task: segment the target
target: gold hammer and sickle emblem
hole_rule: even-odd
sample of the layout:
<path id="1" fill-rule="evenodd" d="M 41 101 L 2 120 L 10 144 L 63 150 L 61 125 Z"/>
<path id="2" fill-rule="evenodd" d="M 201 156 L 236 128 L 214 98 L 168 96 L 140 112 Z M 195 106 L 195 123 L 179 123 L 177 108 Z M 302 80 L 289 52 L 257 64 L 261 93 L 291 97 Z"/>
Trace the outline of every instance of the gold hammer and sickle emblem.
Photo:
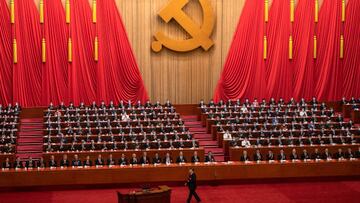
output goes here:
<path id="1" fill-rule="evenodd" d="M 190 0 L 171 0 L 158 14 L 167 24 L 173 19 L 193 38 L 181 40 L 173 39 L 168 37 L 162 32 L 158 32 L 153 36 L 156 40 L 152 42 L 152 50 L 156 52 L 160 52 L 163 46 L 174 51 L 185 52 L 193 50 L 201 46 L 205 51 L 209 50 L 214 44 L 210 36 L 213 30 L 215 22 L 215 17 L 212 10 L 211 3 L 207 0 L 199 0 L 201 6 L 203 10 L 203 25 L 201 26 L 197 25 L 182 9 Z"/>

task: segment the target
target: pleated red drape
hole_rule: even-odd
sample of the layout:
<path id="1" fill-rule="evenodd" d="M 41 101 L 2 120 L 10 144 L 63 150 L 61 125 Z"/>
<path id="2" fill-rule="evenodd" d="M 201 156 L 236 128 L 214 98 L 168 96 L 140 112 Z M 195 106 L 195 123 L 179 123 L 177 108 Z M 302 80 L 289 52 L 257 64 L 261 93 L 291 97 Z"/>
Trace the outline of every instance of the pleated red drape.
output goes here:
<path id="1" fill-rule="evenodd" d="M 343 96 L 349 97 L 353 96 L 360 95 L 360 34 L 360 1 L 354 0 L 349 0 L 347 5 L 345 26 L 344 30 L 345 46 L 345 53 L 343 74 L 343 78 L 344 82 L 342 92 L 343 90 Z"/>
<path id="2" fill-rule="evenodd" d="M 44 37 L 46 41 L 46 63 L 43 63 L 42 98 L 42 104 L 49 104 L 49 102 L 53 102 L 56 106 L 60 101 L 68 102 L 68 78 L 67 45 L 67 27 L 65 21 L 65 11 L 63 6 L 60 0 L 45 0 L 44 3 L 44 23 L 42 26 L 43 33 L 42 37 Z"/>
<path id="3" fill-rule="evenodd" d="M 266 61 L 266 74 L 267 88 L 268 96 L 277 99 L 281 98 L 288 99 L 292 96 L 292 69 L 288 67 L 290 66 L 289 56 L 289 52 L 288 45 L 289 47 L 290 25 L 290 7 L 289 0 L 274 0 L 271 6 L 269 14 L 269 21 L 267 29 L 267 35 L 269 48 L 268 57 Z"/>
<path id="4" fill-rule="evenodd" d="M 92 22 L 92 11 L 88 0 L 70 0 L 71 8 L 71 17 L 70 30 L 73 48 L 72 51 L 73 62 L 69 65 L 70 97 L 75 104 L 78 104 L 82 101 L 86 103 L 90 103 L 98 100 L 97 95 L 97 79 L 98 81 L 96 65 L 97 65 L 94 59 L 94 50 L 95 28 Z"/>
<path id="5" fill-rule="evenodd" d="M 117 101 L 121 99 L 126 100 L 138 101 L 136 100 L 144 101 L 148 98 L 146 90 L 137 64 L 134 56 L 122 21 L 114 0 L 102 0 L 97 2 L 97 31 L 99 38 L 99 60 L 98 65 L 99 75 L 101 83 L 98 84 L 98 91 L 103 93 L 101 97 L 108 101 L 111 100 Z"/>
<path id="6" fill-rule="evenodd" d="M 264 12 L 264 5 L 262 1 L 246 1 L 240 19 L 228 56 L 226 63 L 215 91 L 214 98 L 216 101 L 222 99 L 251 98 L 260 97 L 258 98 L 266 97 L 266 84 L 264 72 L 265 72 L 265 66 L 262 58 L 263 54 L 263 48 L 264 20 L 263 16 L 258 14 Z"/>
<path id="7" fill-rule="evenodd" d="M 23 107 L 40 106 L 48 105 L 50 101 L 57 104 L 63 101 L 78 104 L 82 102 L 89 103 L 93 101 L 112 100 L 116 103 L 120 100 L 130 100 L 134 103 L 138 100 L 145 102 L 148 98 L 144 84 L 129 43 L 126 32 L 115 3 L 113 0 L 97 1 L 98 23 L 92 23 L 92 10 L 88 0 L 70 0 L 71 16 L 70 24 L 66 24 L 65 17 L 65 9 L 60 0 L 44 0 L 44 23 L 40 25 L 39 12 L 33 0 L 15 0 L 15 25 L 10 25 L 10 12 L 6 0 L 0 0 L 0 35 L 0 74 L 0 103 L 5 104 L 18 101 Z M 17 64 L 13 64 L 12 39 L 17 38 L 17 52 L 18 60 Z M 99 59 L 96 63 L 94 56 L 94 46 L 95 36 L 99 37 Z M 68 61 L 68 38 L 72 40 L 72 62 Z M 42 63 L 42 38 L 46 43 L 46 61 Z"/>
<path id="8" fill-rule="evenodd" d="M 316 85 L 315 88 L 315 94 L 319 100 L 340 100 L 342 95 L 342 86 L 344 81 L 342 77 L 342 73 L 343 69 L 342 60 L 340 60 L 340 46 L 341 12 L 341 4 L 342 0 L 324 0 L 319 14 L 318 33 L 318 57 L 316 61 L 315 74 Z"/>
<path id="9" fill-rule="evenodd" d="M 17 51 L 18 63 L 13 66 L 13 101 L 19 103 L 24 106 L 35 106 L 41 104 L 42 71 L 41 56 L 41 37 L 39 17 L 39 13 L 35 5 L 33 0 L 15 0 L 15 34 L 17 41 Z"/>
<path id="10" fill-rule="evenodd" d="M 12 102 L 12 48 L 11 31 L 10 16 L 10 12 L 6 0 L 0 0 L 0 57 L 0 104 L 2 103 L 6 104 Z"/>
<path id="11" fill-rule="evenodd" d="M 294 57 L 292 61 L 293 75 L 293 93 L 291 94 L 294 98 L 299 99 L 303 97 L 307 100 L 311 99 L 314 95 L 314 61 L 313 57 L 314 45 L 314 31 L 315 25 L 314 23 L 315 1 L 308 1 L 310 0 L 303 1 L 299 0 L 295 12 L 295 18 L 293 28 L 294 50 Z"/>
<path id="12" fill-rule="evenodd" d="M 360 79 L 359 22 L 359 1 L 353 0 L 348 0 L 345 25 L 341 21 L 341 0 L 324 0 L 319 13 L 319 21 L 316 29 L 314 21 L 314 1 L 296 1 L 295 20 L 292 26 L 290 22 L 290 0 L 273 0 L 269 13 L 269 20 L 265 33 L 259 31 L 261 35 L 266 34 L 268 41 L 268 51 L 267 60 L 257 50 L 251 48 L 256 45 L 262 51 L 263 40 L 253 38 L 245 33 L 250 33 L 254 29 L 264 27 L 264 22 L 256 19 L 264 17 L 264 13 L 261 9 L 253 17 L 247 9 L 256 10 L 264 4 L 264 0 L 248 0 L 245 5 L 230 50 L 214 95 L 214 100 L 240 99 L 256 97 L 261 98 L 273 97 L 277 99 L 281 97 L 288 100 L 291 96 L 297 99 L 304 98 L 309 99 L 314 96 L 321 100 L 339 100 L 343 96 L 351 96 L 360 97 L 358 77 Z M 340 59 L 340 34 L 344 32 L 345 44 L 344 58 Z M 293 39 L 293 59 L 289 61 L 289 37 L 292 33 Z M 265 84 L 262 80 L 256 81 L 247 78 L 250 72 L 258 74 L 253 78 L 265 78 Z M 317 59 L 313 59 L 315 33 L 317 37 Z M 265 66 L 261 63 L 247 63 L 251 60 L 265 60 Z M 255 88 L 254 83 L 262 84 Z M 253 59 L 249 56 L 256 56 L 258 59 Z M 258 88 L 264 90 L 259 93 Z M 253 94 L 246 94 L 246 92 L 253 92 Z"/>

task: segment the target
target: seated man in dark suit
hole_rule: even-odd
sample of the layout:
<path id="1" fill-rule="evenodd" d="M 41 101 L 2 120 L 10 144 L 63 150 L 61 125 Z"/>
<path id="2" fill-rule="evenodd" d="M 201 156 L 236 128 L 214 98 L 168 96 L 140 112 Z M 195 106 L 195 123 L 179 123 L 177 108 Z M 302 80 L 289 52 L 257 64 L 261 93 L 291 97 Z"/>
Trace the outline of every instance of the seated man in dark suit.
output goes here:
<path id="1" fill-rule="evenodd" d="M 16 169 L 17 168 L 23 168 L 23 164 L 19 157 L 17 157 L 15 162 L 14 163 L 13 167 Z"/>
<path id="2" fill-rule="evenodd" d="M 51 155 L 51 157 L 49 161 L 49 167 L 57 167 L 57 163 L 54 157 L 54 155 Z"/>
<path id="3" fill-rule="evenodd" d="M 192 163 L 196 163 L 200 162 L 200 158 L 197 154 L 197 151 L 195 151 L 193 157 L 192 155 L 191 161 Z"/>
<path id="4" fill-rule="evenodd" d="M 134 154 L 133 152 L 132 157 L 130 161 L 130 164 L 133 165 L 137 165 L 138 163 L 138 161 L 135 152 Z"/>
<path id="5" fill-rule="evenodd" d="M 147 152 L 143 152 L 143 156 L 141 157 L 140 164 L 149 164 L 150 162 L 150 160 L 147 156 Z"/>
<path id="6" fill-rule="evenodd" d="M 268 152 L 267 159 L 269 161 L 274 161 L 275 158 L 273 153 L 270 149 Z"/>
<path id="7" fill-rule="evenodd" d="M 171 164 L 173 162 L 172 158 L 169 153 L 165 153 L 167 154 L 165 155 L 163 163 L 166 164 Z"/>
<path id="8" fill-rule="evenodd" d="M 162 161 L 158 153 L 156 153 L 153 159 L 153 162 L 151 163 L 156 164 L 161 164 Z"/>
<path id="9" fill-rule="evenodd" d="M 245 161 L 249 161 L 249 155 L 248 157 L 247 152 L 248 151 L 244 150 L 242 156 L 240 157 L 240 161 L 245 162 Z"/>
<path id="10" fill-rule="evenodd" d="M 293 160 L 298 160 L 299 158 L 297 154 L 295 147 L 293 150 L 292 148 L 292 154 L 291 152 L 290 159 Z"/>
<path id="11" fill-rule="evenodd" d="M 77 167 L 82 166 L 82 164 L 80 160 L 79 159 L 77 154 L 74 155 L 74 160 L 72 162 L 72 166 Z"/>
<path id="12" fill-rule="evenodd" d="M 2 166 L 3 169 L 10 169 L 11 168 L 11 164 L 9 159 L 8 156 Z"/>
<path id="13" fill-rule="evenodd" d="M 356 158 L 355 157 L 351 149 L 352 148 L 348 148 L 346 155 L 345 153 L 345 158 L 350 159 Z"/>
<path id="14" fill-rule="evenodd" d="M 83 166 L 86 167 L 91 167 L 92 165 L 92 161 L 90 160 L 90 156 L 86 156 L 86 158 L 84 162 L 83 161 Z"/>
<path id="15" fill-rule="evenodd" d="M 127 165 L 127 160 L 125 154 L 122 154 L 120 159 L 119 160 L 119 165 L 123 166 L 126 165 Z"/>
<path id="16" fill-rule="evenodd" d="M 27 162 L 26 160 L 26 168 L 34 168 L 35 167 L 35 163 L 31 156 L 30 156 L 28 160 Z"/>
<path id="17" fill-rule="evenodd" d="M 318 148 L 315 148 L 314 152 L 312 156 L 312 159 L 316 160 L 320 160 L 321 159 L 321 155 L 318 150 Z"/>
<path id="18" fill-rule="evenodd" d="M 215 162 L 215 159 L 211 151 L 209 151 L 207 156 L 205 158 L 205 162 L 211 162 L 209 163 Z"/>
<path id="19" fill-rule="evenodd" d="M 323 159 L 332 159 L 332 157 L 329 151 L 328 152 L 328 148 L 326 148 L 324 154 L 323 155 Z"/>
<path id="20" fill-rule="evenodd" d="M 107 160 L 107 164 L 108 166 L 112 166 L 116 165 L 115 159 L 113 159 L 113 155 L 111 154 L 109 154 L 109 159 Z"/>
<path id="21" fill-rule="evenodd" d="M 100 154 L 99 153 L 98 157 L 95 162 L 95 166 L 103 166 L 104 164 L 104 160 L 102 159 L 102 155 Z"/>
<path id="22" fill-rule="evenodd" d="M 183 152 L 181 151 L 180 150 L 179 155 L 176 161 L 176 162 L 180 164 L 185 163 L 186 163 L 186 159 L 183 155 Z"/>
<path id="23" fill-rule="evenodd" d="M 67 158 L 67 155 L 65 154 L 64 156 L 63 154 L 63 158 L 60 162 L 60 166 L 63 167 L 69 167 L 70 163 L 69 165 L 69 162 Z"/>
<path id="24" fill-rule="evenodd" d="M 40 157 L 39 161 L 36 162 L 36 167 L 41 168 L 45 168 L 46 166 L 46 164 L 43 157 Z"/>
<path id="25" fill-rule="evenodd" d="M 339 148 L 338 151 L 335 156 L 337 159 L 344 159 L 344 153 L 343 153 L 341 148 Z"/>
<path id="26" fill-rule="evenodd" d="M 263 159 L 261 154 L 260 153 L 259 149 L 257 149 L 255 154 L 254 155 L 254 161 L 262 161 Z"/>
<path id="27" fill-rule="evenodd" d="M 355 158 L 360 158 L 360 147 L 359 147 L 355 154 Z"/>
<path id="28" fill-rule="evenodd" d="M 306 149 L 304 149 L 302 154 L 301 157 L 302 160 L 306 160 L 310 159 L 310 158 L 309 154 L 308 154 Z"/>
<path id="29" fill-rule="evenodd" d="M 286 160 L 286 156 L 283 149 L 282 150 L 281 148 L 280 153 L 278 156 L 278 160 L 281 161 L 285 161 Z"/>

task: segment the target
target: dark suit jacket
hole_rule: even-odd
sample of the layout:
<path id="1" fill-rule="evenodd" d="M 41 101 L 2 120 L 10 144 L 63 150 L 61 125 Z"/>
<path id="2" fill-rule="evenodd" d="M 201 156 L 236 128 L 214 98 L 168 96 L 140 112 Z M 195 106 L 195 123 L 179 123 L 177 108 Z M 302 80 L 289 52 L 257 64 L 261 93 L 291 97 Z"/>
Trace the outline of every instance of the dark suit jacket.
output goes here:
<path id="1" fill-rule="evenodd" d="M 31 164 L 30 161 L 26 161 L 26 168 L 35 168 L 36 166 L 35 165 L 35 161 L 33 160 Z"/>
<path id="2" fill-rule="evenodd" d="M 21 160 L 19 163 L 19 166 L 17 166 L 17 162 L 15 161 L 13 165 L 14 168 L 23 168 L 23 164 Z"/>
<path id="3" fill-rule="evenodd" d="M 194 172 L 192 175 L 189 175 L 187 183 L 188 188 L 191 190 L 195 190 L 197 186 L 196 183 L 196 176 Z"/>
<path id="4" fill-rule="evenodd" d="M 85 163 L 87 162 L 86 159 L 83 163 L 84 166 L 92 166 L 92 162 L 93 161 L 89 160 L 89 163 Z"/>
<path id="5" fill-rule="evenodd" d="M 57 163 L 54 159 L 53 163 L 50 159 L 49 163 L 49 167 L 57 167 Z"/>
<path id="6" fill-rule="evenodd" d="M 302 160 L 309 159 L 310 159 L 310 158 L 309 154 L 305 154 L 303 153 L 301 157 Z"/>
<path id="7" fill-rule="evenodd" d="M 336 154 L 336 158 L 339 159 L 340 158 L 344 158 L 344 154 L 342 153 L 337 152 Z"/>
<path id="8" fill-rule="evenodd" d="M 145 157 L 144 159 L 143 155 L 140 160 L 140 164 L 150 164 L 150 161 L 148 157 Z"/>
<path id="9" fill-rule="evenodd" d="M 109 158 L 107 161 L 107 165 L 116 165 L 116 160 L 114 159 L 110 160 Z"/>
<path id="10" fill-rule="evenodd" d="M 119 165 L 127 165 L 127 160 L 125 157 L 124 159 L 120 158 L 119 161 Z"/>
<path id="11" fill-rule="evenodd" d="M 166 163 L 166 156 L 163 160 L 163 163 L 167 164 Z M 173 163 L 173 161 L 171 157 L 170 158 L 170 163 Z"/>
<path id="12" fill-rule="evenodd" d="M 331 158 L 331 154 L 329 152 L 327 156 L 324 152 L 323 157 L 323 159 Z"/>
<path id="13" fill-rule="evenodd" d="M 249 161 L 249 156 L 244 157 L 244 155 L 243 155 L 239 158 L 241 159 L 239 160 L 244 162 L 245 161 Z"/>
<path id="14" fill-rule="evenodd" d="M 9 161 L 8 166 L 6 166 L 6 162 L 4 162 L 2 166 L 2 168 L 11 168 L 11 163 Z"/>
<path id="15" fill-rule="evenodd" d="M 137 159 L 135 160 L 132 158 L 131 157 L 130 164 L 134 165 L 138 164 L 138 160 Z"/>
<path id="16" fill-rule="evenodd" d="M 280 153 L 278 156 L 278 160 L 286 160 L 286 155 L 284 153 L 282 158 Z"/>
<path id="17" fill-rule="evenodd" d="M 104 160 L 102 159 L 98 160 L 100 159 L 96 159 L 95 164 L 96 165 L 104 165 Z"/>
<path id="18" fill-rule="evenodd" d="M 315 153 L 312 155 L 312 159 L 321 159 L 322 157 L 320 153 Z"/>
<path id="19" fill-rule="evenodd" d="M 66 167 L 64 166 L 69 167 L 69 161 L 67 160 L 61 160 L 60 165 L 61 166 L 63 166 Z"/>
<path id="20" fill-rule="evenodd" d="M 186 158 L 183 156 L 182 158 L 179 156 L 176 161 L 178 163 L 186 163 Z"/>
<path id="21" fill-rule="evenodd" d="M 194 157 L 196 156 L 192 156 L 191 161 L 192 163 L 199 162 L 200 162 L 200 157 L 198 156 Z"/>
<path id="22" fill-rule="evenodd" d="M 299 159 L 299 157 L 296 153 L 295 155 L 291 153 L 290 158 L 292 160 Z"/>
<path id="23" fill-rule="evenodd" d="M 273 153 L 271 157 L 268 153 L 267 158 L 268 162 L 270 160 L 274 160 L 274 155 Z"/>
<path id="24" fill-rule="evenodd" d="M 72 166 L 81 166 L 82 164 L 80 160 L 75 161 L 77 160 L 73 160 L 72 162 Z"/>
<path id="25" fill-rule="evenodd" d="M 154 157 L 153 160 L 153 164 L 160 164 L 162 162 L 160 157 L 158 158 Z"/>
<path id="26" fill-rule="evenodd" d="M 214 156 L 209 157 L 208 154 L 205 158 L 205 162 L 215 162 Z"/>
<path id="27" fill-rule="evenodd" d="M 259 158 L 255 152 L 254 157 L 254 161 L 261 161 L 262 160 L 262 156 L 260 153 Z"/>

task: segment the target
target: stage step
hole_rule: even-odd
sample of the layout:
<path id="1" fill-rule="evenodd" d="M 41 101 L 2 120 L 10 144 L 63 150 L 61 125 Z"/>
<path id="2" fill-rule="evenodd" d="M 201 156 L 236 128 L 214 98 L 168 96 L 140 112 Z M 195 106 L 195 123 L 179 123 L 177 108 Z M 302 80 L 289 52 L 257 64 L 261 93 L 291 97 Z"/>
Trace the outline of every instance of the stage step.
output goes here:
<path id="1" fill-rule="evenodd" d="M 18 135 L 17 152 L 16 156 L 20 157 L 23 160 L 27 160 L 30 156 L 33 158 L 39 158 L 42 156 L 43 146 L 43 126 L 44 128 L 43 119 L 41 118 L 22 118 L 24 119 L 20 119 L 20 127 Z"/>
<path id="2" fill-rule="evenodd" d="M 224 157 L 224 153 L 223 149 L 218 147 L 218 143 L 217 141 L 213 141 L 212 136 L 211 134 L 205 132 L 207 132 L 207 131 L 205 127 L 203 127 L 201 122 L 197 121 L 197 117 L 198 116 L 195 115 L 191 116 L 182 116 L 186 126 L 189 127 L 189 131 L 193 134 L 194 138 L 199 141 L 199 145 L 205 149 L 205 155 L 210 151 L 212 152 L 214 156 L 216 161 L 221 162 L 222 162 L 226 159 Z M 189 123 L 190 125 L 187 124 Z"/>

